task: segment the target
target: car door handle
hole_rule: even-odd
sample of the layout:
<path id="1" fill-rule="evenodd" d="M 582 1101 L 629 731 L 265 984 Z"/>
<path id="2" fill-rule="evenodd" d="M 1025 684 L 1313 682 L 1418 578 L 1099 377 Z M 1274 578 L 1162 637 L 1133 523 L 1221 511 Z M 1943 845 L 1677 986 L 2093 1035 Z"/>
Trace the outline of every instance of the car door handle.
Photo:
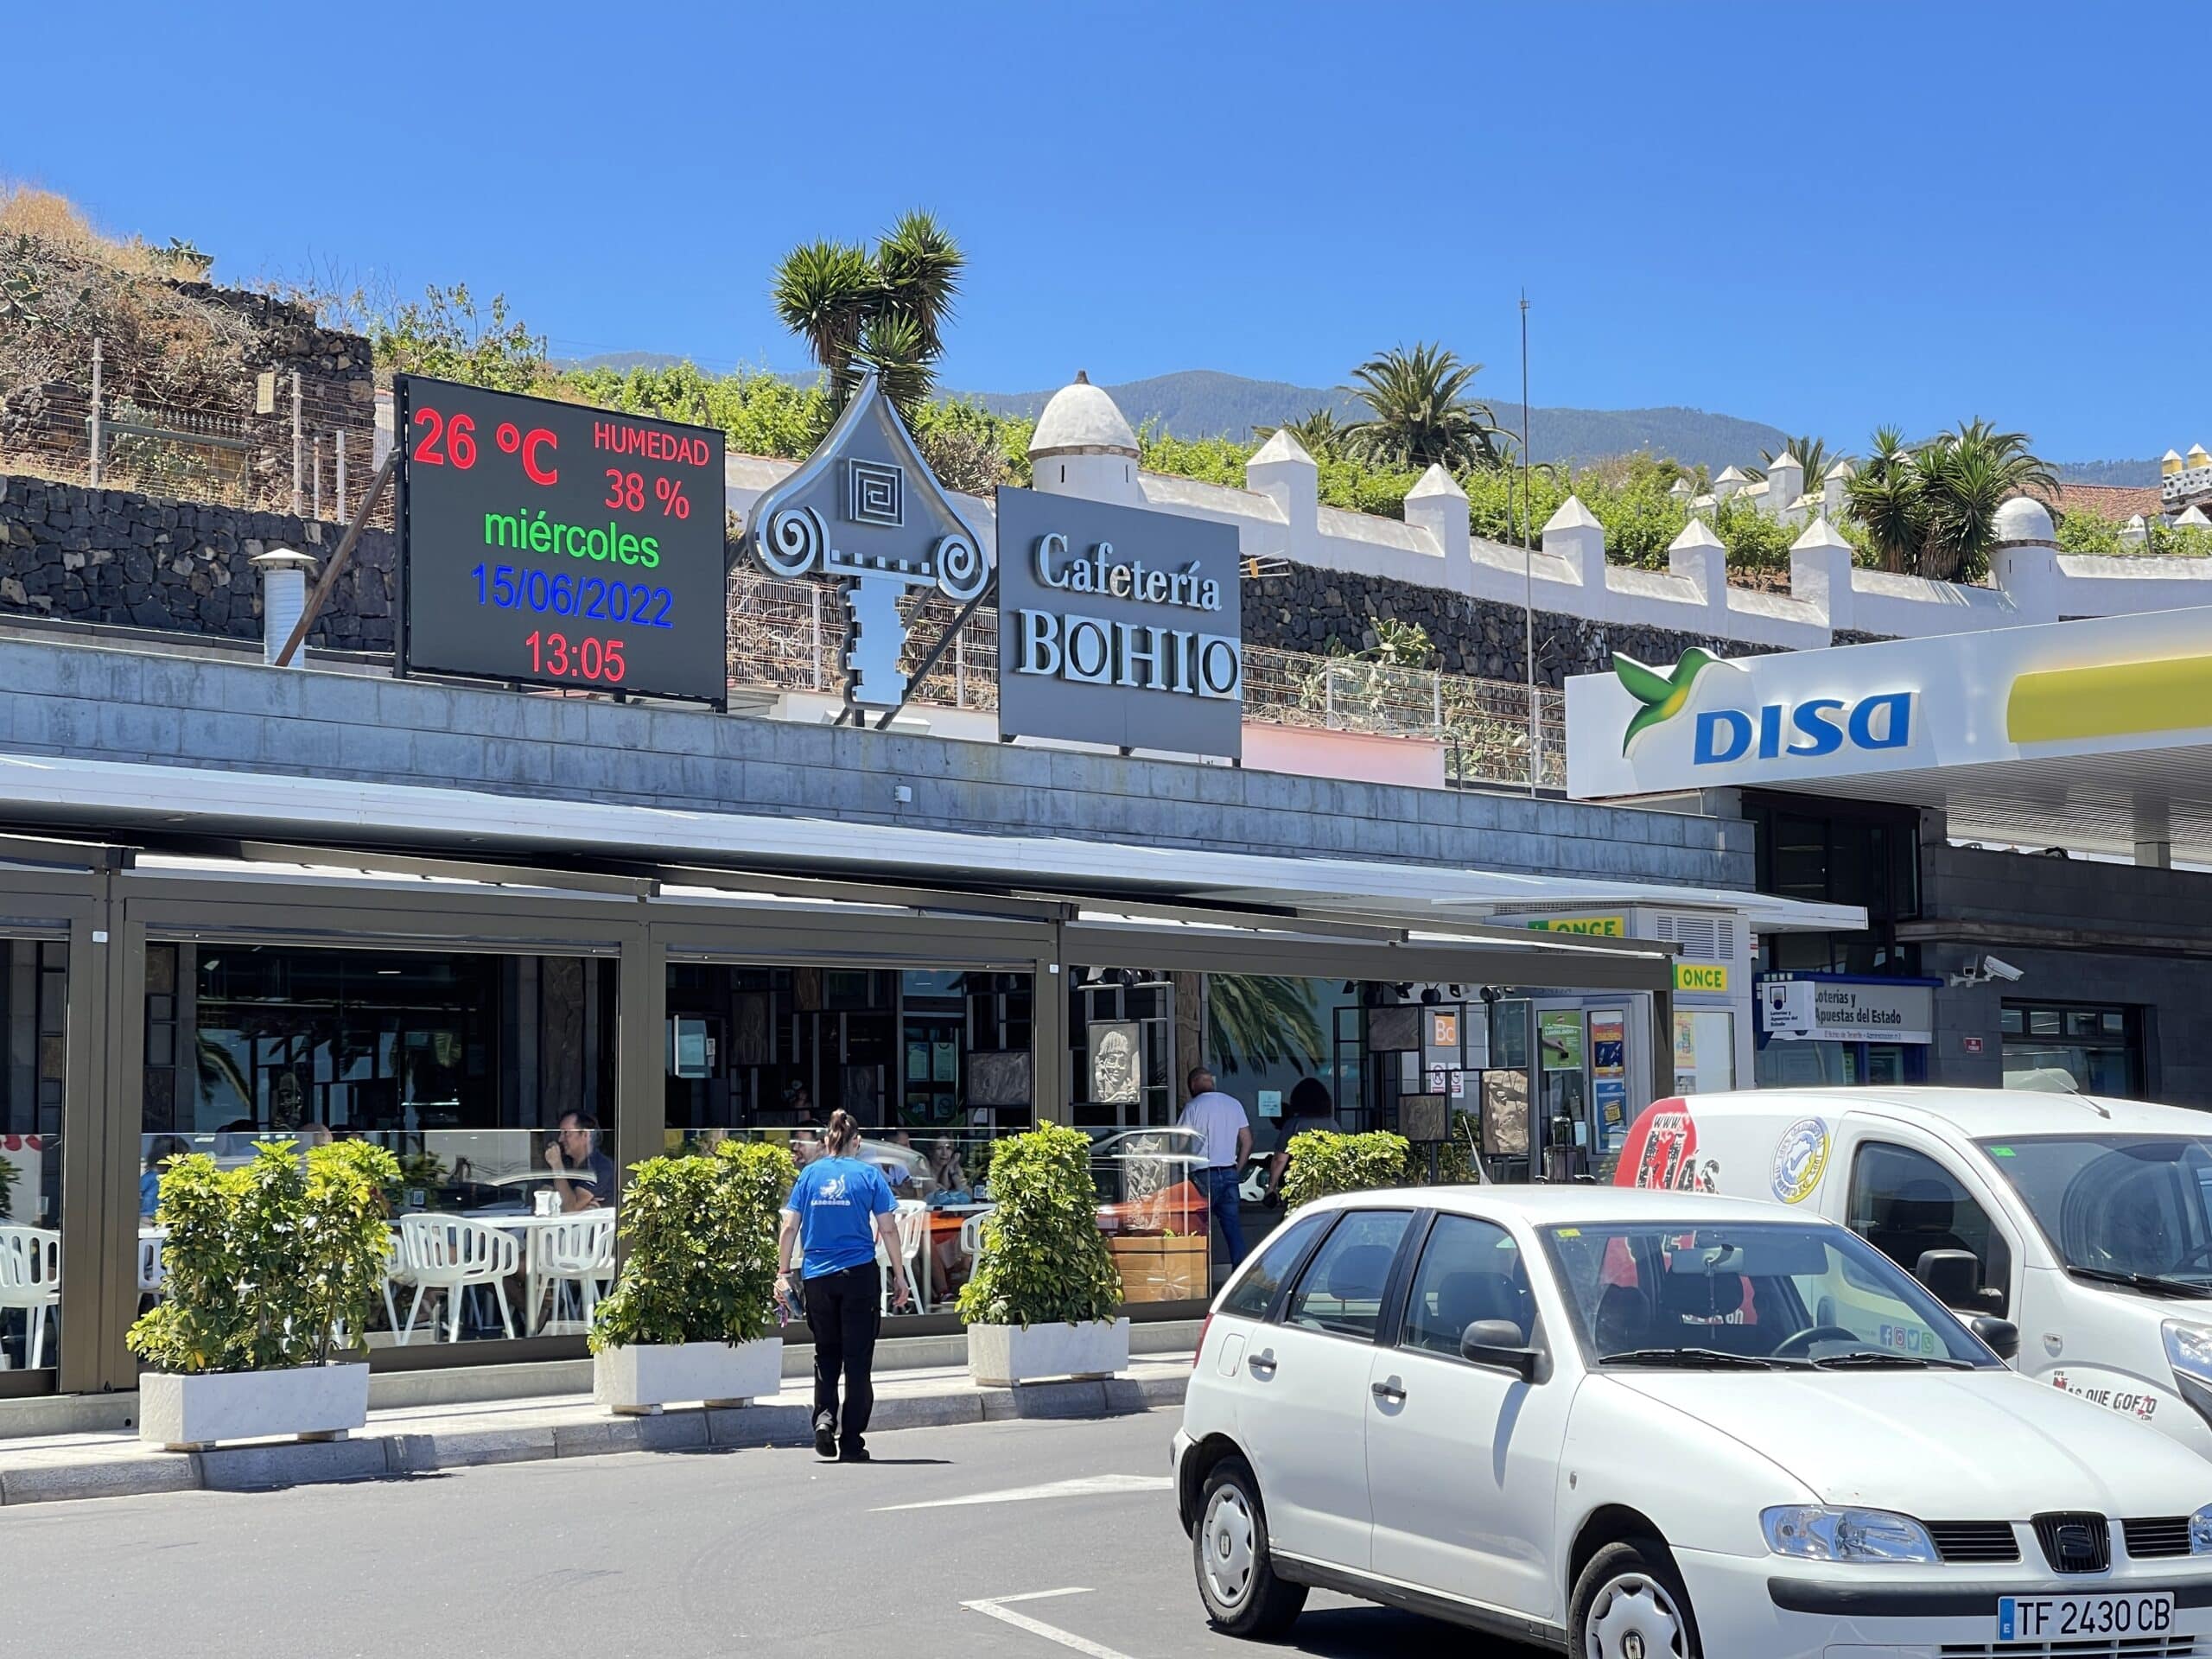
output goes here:
<path id="1" fill-rule="evenodd" d="M 1397 1377 L 1394 1377 L 1371 1383 L 1371 1392 L 1376 1399 L 1389 1404 L 1402 1403 L 1407 1396 L 1407 1392 Z"/>
<path id="2" fill-rule="evenodd" d="M 1277 1368 L 1277 1362 L 1271 1349 L 1255 1354 L 1248 1355 L 1245 1361 L 1246 1369 L 1256 1376 L 1266 1376 L 1273 1375 Z"/>

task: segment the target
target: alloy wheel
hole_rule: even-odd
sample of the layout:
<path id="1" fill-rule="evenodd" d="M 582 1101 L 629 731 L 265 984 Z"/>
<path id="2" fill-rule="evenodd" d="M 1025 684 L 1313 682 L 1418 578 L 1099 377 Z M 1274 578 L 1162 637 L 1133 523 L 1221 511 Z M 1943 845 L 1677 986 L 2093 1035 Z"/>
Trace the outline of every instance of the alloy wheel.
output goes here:
<path id="1" fill-rule="evenodd" d="M 1641 1573 L 1627 1573 L 1608 1581 L 1599 1592 L 1586 1618 L 1586 1659 L 1687 1659 L 1684 1622 L 1669 1593 L 1653 1580 Z"/>
<path id="2" fill-rule="evenodd" d="M 1232 1484 L 1217 1487 L 1207 1503 L 1202 1532 L 1204 1569 L 1210 1590 L 1223 1608 L 1239 1608 L 1249 1591 L 1254 1578 L 1255 1530 L 1252 1512 L 1243 1492 Z"/>

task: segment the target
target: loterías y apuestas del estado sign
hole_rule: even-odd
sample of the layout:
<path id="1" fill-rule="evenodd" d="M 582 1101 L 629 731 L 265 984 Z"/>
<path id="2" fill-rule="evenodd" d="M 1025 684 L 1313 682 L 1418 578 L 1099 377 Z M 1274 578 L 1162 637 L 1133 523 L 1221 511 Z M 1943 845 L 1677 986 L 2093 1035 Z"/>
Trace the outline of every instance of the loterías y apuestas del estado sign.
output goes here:
<path id="1" fill-rule="evenodd" d="M 1027 735 L 1231 757 L 1241 755 L 1243 674 L 1237 537 L 1233 525 L 1025 490 L 1001 488 L 998 493 L 1001 735 Z"/>

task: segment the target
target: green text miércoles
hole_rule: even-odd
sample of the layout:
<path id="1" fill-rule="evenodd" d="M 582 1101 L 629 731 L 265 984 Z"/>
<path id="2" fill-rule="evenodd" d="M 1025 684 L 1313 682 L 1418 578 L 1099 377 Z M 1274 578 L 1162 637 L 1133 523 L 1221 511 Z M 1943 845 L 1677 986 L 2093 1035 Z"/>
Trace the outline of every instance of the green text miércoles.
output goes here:
<path id="1" fill-rule="evenodd" d="M 624 532 L 612 521 L 605 527 L 588 527 L 548 521 L 542 508 L 533 514 L 527 509 L 515 515 L 485 514 L 484 537 L 486 546 L 541 553 L 562 553 L 580 560 L 613 561 L 652 569 L 658 564 L 658 538 Z"/>

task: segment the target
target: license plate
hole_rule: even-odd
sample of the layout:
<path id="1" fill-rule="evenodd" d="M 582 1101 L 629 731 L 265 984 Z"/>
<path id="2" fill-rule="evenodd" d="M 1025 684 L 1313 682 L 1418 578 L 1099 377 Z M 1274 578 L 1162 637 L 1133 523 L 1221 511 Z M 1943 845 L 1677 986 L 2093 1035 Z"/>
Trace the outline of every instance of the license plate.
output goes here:
<path id="1" fill-rule="evenodd" d="M 2171 1592 L 2142 1592 L 1999 1598 L 1996 1639 L 1999 1643 L 2046 1643 L 2073 1638 L 2155 1636 L 2169 1632 L 2174 1624 L 2175 1599 Z"/>

